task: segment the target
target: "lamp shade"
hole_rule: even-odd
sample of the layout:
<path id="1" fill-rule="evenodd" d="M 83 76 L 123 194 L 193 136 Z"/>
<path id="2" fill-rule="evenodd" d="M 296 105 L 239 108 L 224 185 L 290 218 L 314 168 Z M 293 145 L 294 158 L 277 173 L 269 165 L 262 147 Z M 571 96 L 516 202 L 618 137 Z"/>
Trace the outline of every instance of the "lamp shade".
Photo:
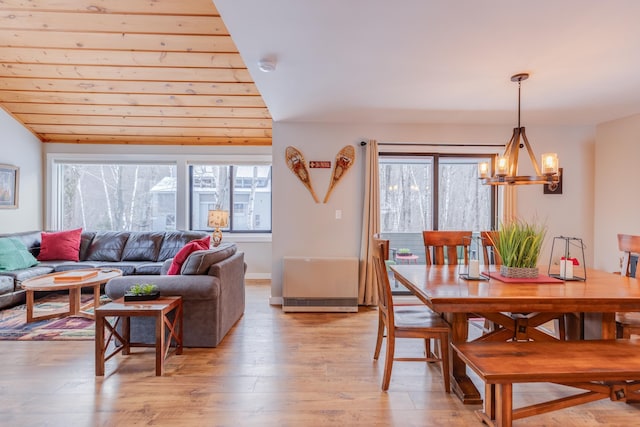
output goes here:
<path id="1" fill-rule="evenodd" d="M 229 212 L 225 210 L 208 210 L 208 226 L 216 228 L 228 226 Z"/>

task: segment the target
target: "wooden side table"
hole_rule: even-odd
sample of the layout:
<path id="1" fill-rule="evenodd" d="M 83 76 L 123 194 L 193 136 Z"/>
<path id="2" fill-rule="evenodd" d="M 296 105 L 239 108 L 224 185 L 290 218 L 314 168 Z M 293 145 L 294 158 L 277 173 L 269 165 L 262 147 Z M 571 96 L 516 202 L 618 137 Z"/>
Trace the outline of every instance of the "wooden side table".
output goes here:
<path id="1" fill-rule="evenodd" d="M 183 317 L 182 298 L 178 296 L 165 296 L 155 300 L 145 301 L 126 302 L 121 298 L 95 309 L 96 328 L 95 333 L 95 366 L 96 376 L 104 376 L 105 362 L 122 350 L 122 355 L 129 355 L 131 347 L 155 347 L 156 353 L 156 375 L 161 376 L 164 372 L 164 361 L 170 351 L 172 342 L 175 342 L 175 355 L 181 355 L 183 348 Z M 155 344 L 136 343 L 130 342 L 130 318 L 139 316 L 155 317 Z M 115 349 L 107 355 L 107 348 L 113 338 Z M 117 330 L 117 325 L 122 321 L 122 335 Z M 168 316 L 172 311 L 176 311 L 172 322 Z M 106 317 L 114 317 L 111 323 Z M 105 328 L 109 330 L 105 340 Z"/>

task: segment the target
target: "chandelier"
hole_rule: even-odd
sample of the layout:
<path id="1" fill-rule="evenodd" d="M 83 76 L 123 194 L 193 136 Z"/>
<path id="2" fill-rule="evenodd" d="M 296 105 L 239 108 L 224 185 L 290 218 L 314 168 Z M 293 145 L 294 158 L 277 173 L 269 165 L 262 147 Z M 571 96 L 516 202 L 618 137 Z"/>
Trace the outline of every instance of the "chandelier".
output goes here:
<path id="1" fill-rule="evenodd" d="M 549 185 L 551 190 L 555 190 L 559 182 L 558 158 L 556 153 L 546 153 L 541 156 L 542 170 L 538 164 L 525 132 L 525 128 L 520 123 L 520 104 L 521 82 L 530 76 L 526 73 L 520 73 L 512 76 L 511 81 L 518 83 L 518 127 L 514 128 L 512 137 L 505 147 L 504 153 L 496 158 L 494 173 L 492 177 L 489 162 L 482 162 L 478 164 L 478 175 L 483 184 L 490 185 L 518 185 L 541 184 Z M 532 165 L 535 171 L 536 176 L 518 176 L 518 157 L 520 148 L 526 148 Z"/>

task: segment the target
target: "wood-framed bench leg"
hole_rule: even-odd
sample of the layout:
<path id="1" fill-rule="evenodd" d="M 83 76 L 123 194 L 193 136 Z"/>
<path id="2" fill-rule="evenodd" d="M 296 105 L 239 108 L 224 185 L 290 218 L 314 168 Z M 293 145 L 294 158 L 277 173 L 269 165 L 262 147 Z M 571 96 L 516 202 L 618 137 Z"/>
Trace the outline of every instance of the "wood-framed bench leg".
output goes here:
<path id="1" fill-rule="evenodd" d="M 512 383 L 502 384 L 491 384 L 485 383 L 485 396 L 483 410 L 476 411 L 476 414 L 481 421 L 489 426 L 496 427 L 511 427 L 513 419 Z"/>
<path id="2" fill-rule="evenodd" d="M 512 397 L 512 383 L 508 383 L 504 384 L 496 384 L 496 416 L 495 427 L 511 427 L 512 425 L 513 412 Z"/>

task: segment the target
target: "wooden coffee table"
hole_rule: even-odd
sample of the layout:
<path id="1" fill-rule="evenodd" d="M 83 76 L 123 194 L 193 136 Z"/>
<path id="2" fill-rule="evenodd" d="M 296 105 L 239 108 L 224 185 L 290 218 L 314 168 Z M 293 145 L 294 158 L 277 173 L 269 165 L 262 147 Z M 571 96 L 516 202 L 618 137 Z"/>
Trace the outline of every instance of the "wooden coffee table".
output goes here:
<path id="1" fill-rule="evenodd" d="M 26 290 L 27 322 L 39 321 L 58 317 L 73 316 L 80 316 L 95 319 L 94 314 L 85 311 L 91 307 L 98 307 L 100 304 L 100 286 L 111 279 L 122 275 L 122 271 L 117 269 L 103 268 L 92 268 L 54 273 L 26 280 L 21 283 L 21 287 Z M 34 291 L 58 291 L 65 290 L 69 292 L 69 307 L 67 311 L 59 311 L 38 316 L 34 315 Z M 80 301 L 81 289 L 88 287 L 93 287 L 93 300 L 82 306 Z M 96 272 L 98 273 L 92 277 L 84 279 L 76 280 L 71 279 L 58 283 L 55 278 L 60 276 L 69 277 L 72 273 L 82 277 L 82 274 Z"/>
<path id="2" fill-rule="evenodd" d="M 156 375 L 161 376 L 164 372 L 164 360 L 168 356 L 172 342 L 175 342 L 175 353 L 178 355 L 182 354 L 183 344 L 183 323 L 182 296 L 164 296 L 154 300 L 125 302 L 123 297 L 96 308 L 95 353 L 95 376 L 104 376 L 105 362 L 122 350 L 122 355 L 129 355 L 131 347 L 155 347 L 156 355 Z M 130 342 L 130 318 L 140 316 L 155 317 L 155 344 L 150 344 Z M 116 346 L 111 353 L 106 354 L 113 337 Z M 168 317 L 171 311 L 175 311 L 173 321 Z M 122 321 L 121 333 L 118 330 L 118 323 Z M 105 326 L 109 332 L 105 339 Z M 116 318 L 111 321 L 107 318 Z"/>

